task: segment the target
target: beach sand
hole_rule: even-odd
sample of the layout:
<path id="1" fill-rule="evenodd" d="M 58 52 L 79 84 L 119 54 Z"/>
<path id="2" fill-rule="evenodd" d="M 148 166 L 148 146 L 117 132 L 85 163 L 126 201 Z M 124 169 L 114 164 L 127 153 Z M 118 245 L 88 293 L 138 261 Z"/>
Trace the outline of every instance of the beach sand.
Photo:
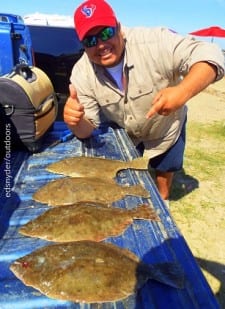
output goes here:
<path id="1" fill-rule="evenodd" d="M 225 120 L 225 77 L 223 79 L 211 85 L 206 89 L 202 92 L 193 98 L 188 102 L 188 110 L 189 108 L 188 117 L 189 121 L 193 121 L 206 123 L 211 123 L 215 121 Z"/>
<path id="2" fill-rule="evenodd" d="M 212 145 L 209 140 L 205 139 L 198 141 L 200 146 L 208 153 L 208 149 L 213 149 L 212 161 L 214 154 L 216 157 L 217 149 L 223 156 L 223 151 L 220 150 L 222 146 L 224 150 L 224 158 L 220 164 L 218 171 L 217 176 L 212 179 L 202 179 L 200 175 L 195 175 L 190 166 L 186 166 L 190 177 L 199 181 L 198 185 L 195 189 L 179 199 L 171 202 L 170 211 L 176 223 L 187 242 L 192 252 L 200 266 L 207 280 L 218 300 L 222 308 L 225 308 L 225 239 L 224 241 L 225 228 L 225 139 L 223 144 L 219 140 Z M 222 80 L 211 85 L 201 93 L 194 97 L 187 103 L 188 107 L 188 123 L 189 127 L 193 123 L 212 124 L 220 121 L 224 122 L 224 137 L 225 135 L 225 77 Z M 188 136 L 188 129 L 187 132 L 187 141 L 186 150 L 190 142 L 192 136 Z"/>

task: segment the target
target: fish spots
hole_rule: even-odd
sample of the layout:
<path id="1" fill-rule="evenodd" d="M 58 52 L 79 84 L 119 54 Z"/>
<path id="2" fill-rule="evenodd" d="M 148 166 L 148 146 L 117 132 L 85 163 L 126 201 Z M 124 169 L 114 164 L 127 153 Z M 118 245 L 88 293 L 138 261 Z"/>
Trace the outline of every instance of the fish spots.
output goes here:
<path id="1" fill-rule="evenodd" d="M 28 268 L 30 265 L 30 263 L 25 261 L 21 263 L 22 267 L 24 268 Z"/>

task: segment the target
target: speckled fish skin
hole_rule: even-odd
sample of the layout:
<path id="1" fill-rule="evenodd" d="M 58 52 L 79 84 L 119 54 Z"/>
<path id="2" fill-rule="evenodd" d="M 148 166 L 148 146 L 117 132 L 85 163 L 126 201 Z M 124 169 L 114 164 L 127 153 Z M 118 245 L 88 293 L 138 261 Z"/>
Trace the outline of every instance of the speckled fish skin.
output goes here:
<path id="1" fill-rule="evenodd" d="M 114 202 L 123 198 L 127 195 L 133 195 L 147 198 L 151 196 L 148 191 L 144 189 L 141 185 L 127 186 L 123 186 L 116 183 L 112 180 L 105 180 L 97 178 L 69 177 L 65 177 L 54 180 L 48 183 L 42 187 L 34 193 L 33 198 L 36 201 L 47 204 L 50 206 L 59 206 L 70 205 L 82 201 L 93 201 L 97 202 L 110 203 Z"/>
<path id="2" fill-rule="evenodd" d="M 46 167 L 47 170 L 51 172 L 73 177 L 86 177 L 88 174 L 88 177 L 101 177 L 113 179 L 120 170 L 128 169 L 147 170 L 148 166 L 149 159 L 145 157 L 139 157 L 130 161 L 126 161 L 114 160 L 105 158 L 97 157 L 88 157 L 83 156 L 79 157 L 73 157 L 67 158 L 51 164 Z M 104 173 L 101 172 L 104 171 Z"/>
<path id="3" fill-rule="evenodd" d="M 35 219 L 22 226 L 18 231 L 22 234 L 28 236 L 40 238 L 51 241 L 60 242 L 65 242 L 85 240 L 102 241 L 108 237 L 117 236 L 123 233 L 127 226 L 133 223 L 134 219 L 152 220 L 159 221 L 159 218 L 154 210 L 150 208 L 150 205 L 143 204 L 133 209 L 124 209 L 112 207 L 109 208 L 100 206 L 93 206 L 80 204 L 76 204 L 62 207 L 55 207 L 50 209 Z"/>
<path id="4" fill-rule="evenodd" d="M 76 242 L 60 244 L 55 244 L 43 247 L 26 256 L 19 259 L 10 265 L 10 269 L 25 285 L 33 287 L 49 297 L 62 300 L 67 300 L 75 302 L 96 303 L 115 301 L 123 299 L 136 292 L 148 279 L 152 279 L 176 288 L 184 288 L 184 273 L 176 263 L 166 263 L 151 265 L 146 265 L 140 262 L 136 255 L 129 251 L 108 243 L 101 243 L 89 241 Z"/>

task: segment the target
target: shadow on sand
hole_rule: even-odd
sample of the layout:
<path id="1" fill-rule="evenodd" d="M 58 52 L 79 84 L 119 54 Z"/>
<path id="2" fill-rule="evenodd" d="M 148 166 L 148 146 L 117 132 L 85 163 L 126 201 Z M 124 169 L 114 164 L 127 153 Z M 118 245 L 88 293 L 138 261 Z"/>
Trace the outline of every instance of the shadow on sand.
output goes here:
<path id="1" fill-rule="evenodd" d="M 214 277 L 220 282 L 220 287 L 218 291 L 217 291 L 215 295 L 221 307 L 221 308 L 225 308 L 225 264 L 223 264 L 213 261 L 206 260 L 198 257 L 195 258 L 201 268 L 209 273 Z"/>
<path id="2" fill-rule="evenodd" d="M 171 192 L 170 200 L 176 201 L 187 195 L 199 187 L 199 183 L 198 180 L 190 175 L 186 174 L 184 169 L 182 169 L 174 174 L 174 177 Z"/>

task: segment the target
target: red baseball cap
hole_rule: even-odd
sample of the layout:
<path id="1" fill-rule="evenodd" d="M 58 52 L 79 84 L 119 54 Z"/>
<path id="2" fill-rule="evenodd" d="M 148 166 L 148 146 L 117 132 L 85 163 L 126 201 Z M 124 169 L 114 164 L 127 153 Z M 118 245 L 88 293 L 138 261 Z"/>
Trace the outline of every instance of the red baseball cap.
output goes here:
<path id="1" fill-rule="evenodd" d="M 110 26 L 115 27 L 117 24 L 117 20 L 114 12 L 110 5 L 105 1 L 103 0 L 87 0 L 82 3 L 76 10 L 74 14 L 74 22 L 76 31 L 80 40 L 83 40 L 88 31 L 95 27 L 100 26 Z"/>

